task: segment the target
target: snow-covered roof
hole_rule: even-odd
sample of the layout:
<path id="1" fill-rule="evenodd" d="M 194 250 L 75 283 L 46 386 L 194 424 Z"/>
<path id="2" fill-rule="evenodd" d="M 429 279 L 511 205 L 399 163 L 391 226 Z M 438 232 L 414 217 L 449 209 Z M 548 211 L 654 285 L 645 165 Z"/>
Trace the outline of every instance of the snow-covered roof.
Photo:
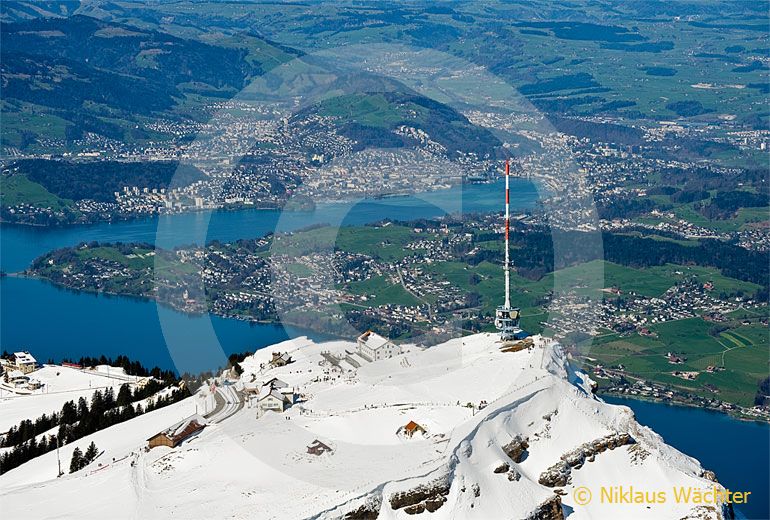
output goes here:
<path id="1" fill-rule="evenodd" d="M 258 401 L 261 401 L 271 396 L 281 401 L 285 401 L 285 397 L 279 390 L 268 385 L 262 386 L 262 388 L 258 397 Z"/>
<path id="2" fill-rule="evenodd" d="M 359 338 L 369 349 L 376 350 L 384 346 L 389 343 L 388 339 L 372 331 L 368 331 L 360 336 Z"/>
<path id="3" fill-rule="evenodd" d="M 28 352 L 14 352 L 14 356 L 16 363 L 28 364 L 32 364 L 36 363 L 36 359 Z"/>
<path id="4" fill-rule="evenodd" d="M 311 444 L 307 446 L 307 451 L 309 454 L 320 455 L 324 453 L 333 451 L 331 447 L 317 439 L 315 439 Z"/>
<path id="5" fill-rule="evenodd" d="M 289 385 L 285 382 L 275 377 L 274 377 L 269 380 L 262 385 L 265 386 L 269 386 L 273 388 L 284 388 L 288 386 Z"/>
<path id="6" fill-rule="evenodd" d="M 276 362 L 274 361 L 280 360 L 287 364 L 291 362 L 292 358 L 292 356 L 287 352 L 273 352 L 272 354 L 272 358 L 271 362 Z"/>
<path id="7" fill-rule="evenodd" d="M 194 422 L 201 427 L 207 425 L 207 422 L 205 418 L 199 414 L 193 414 L 156 435 L 150 438 L 153 438 L 160 434 L 165 435 L 170 438 L 178 437 L 184 434 L 188 430 L 196 430 L 200 428 L 191 428 Z"/>
<path id="8" fill-rule="evenodd" d="M 243 388 L 244 392 L 259 392 L 261 388 L 262 385 L 257 383 L 251 382 L 247 382 L 249 383 L 244 383 Z"/>

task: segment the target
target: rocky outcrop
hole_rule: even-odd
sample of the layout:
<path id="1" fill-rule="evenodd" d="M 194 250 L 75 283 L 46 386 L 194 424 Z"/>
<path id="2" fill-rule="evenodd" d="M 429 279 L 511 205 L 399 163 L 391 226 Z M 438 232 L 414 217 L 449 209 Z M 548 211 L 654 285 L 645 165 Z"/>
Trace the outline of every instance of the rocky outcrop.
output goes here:
<path id="1" fill-rule="evenodd" d="M 735 512 L 732 503 L 728 503 L 722 504 L 720 512 L 723 519 L 727 520 L 731 520 L 735 518 Z M 713 482 L 719 484 L 718 480 L 714 471 L 703 469 L 700 474 L 700 477 Z"/>
<path id="2" fill-rule="evenodd" d="M 650 455 L 650 452 L 644 448 L 643 448 L 641 444 L 632 444 L 628 449 L 630 457 L 631 463 L 637 465 L 643 463 L 646 458 Z"/>
<path id="3" fill-rule="evenodd" d="M 524 520 L 564 520 L 564 515 L 561 503 L 561 497 L 556 495 L 541 504 Z"/>
<path id="4" fill-rule="evenodd" d="M 517 435 L 513 440 L 504 446 L 502 448 L 506 455 L 511 458 L 514 462 L 519 463 L 523 460 L 529 446 L 528 442 L 528 438 L 523 438 Z"/>
<path id="5" fill-rule="evenodd" d="M 383 501 L 382 488 L 378 488 L 365 495 L 353 499 L 347 502 L 340 504 L 329 510 L 322 512 L 316 516 L 312 517 L 315 520 L 373 520 L 378 518 Z"/>
<path id="6" fill-rule="evenodd" d="M 498 474 L 506 474 L 508 480 L 512 482 L 519 481 L 521 478 L 521 474 L 506 461 L 502 461 L 497 464 L 493 470 L 493 473 Z"/>
<path id="7" fill-rule="evenodd" d="M 577 448 L 561 456 L 561 460 L 544 471 L 539 478 L 539 483 L 548 487 L 565 486 L 570 482 L 571 469 L 579 469 L 584 463 L 593 461 L 597 454 L 609 450 L 625 445 L 634 444 L 634 439 L 627 433 L 614 433 L 603 437 L 583 444 Z"/>
<path id="8" fill-rule="evenodd" d="M 415 488 L 405 491 L 393 493 L 389 498 L 391 508 L 395 510 L 402 509 L 408 514 L 418 514 L 425 511 L 434 512 L 444 505 L 450 490 L 450 481 L 439 480 L 429 484 L 419 486 Z"/>
<path id="9" fill-rule="evenodd" d="M 493 472 L 497 474 L 504 473 L 508 472 L 510 468 L 509 464 L 506 462 L 501 462 L 498 466 L 497 465 L 493 471 Z"/>
<path id="10" fill-rule="evenodd" d="M 731 503 L 729 508 L 724 506 L 720 509 L 712 505 L 702 505 L 694 507 L 686 516 L 679 519 L 680 520 L 712 520 L 716 518 L 722 520 L 732 520 L 735 518 Z"/>
<path id="11" fill-rule="evenodd" d="M 563 486 L 567 485 L 570 480 L 570 468 L 567 463 L 563 461 L 559 461 L 544 471 L 540 476 L 538 482 L 542 485 L 550 487 Z"/>
<path id="12" fill-rule="evenodd" d="M 375 500 L 369 500 L 367 501 L 359 507 L 347 513 L 343 516 L 343 520 L 375 520 L 379 515 L 379 511 L 381 504 L 381 497 Z"/>

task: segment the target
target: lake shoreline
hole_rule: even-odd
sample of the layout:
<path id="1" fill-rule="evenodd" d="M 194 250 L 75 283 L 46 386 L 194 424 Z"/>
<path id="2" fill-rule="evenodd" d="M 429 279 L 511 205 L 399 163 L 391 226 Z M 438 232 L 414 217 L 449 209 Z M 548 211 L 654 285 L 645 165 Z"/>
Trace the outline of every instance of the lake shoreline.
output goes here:
<path id="1" fill-rule="evenodd" d="M 612 395 L 607 397 L 606 403 L 630 407 L 638 423 L 649 428 L 662 437 L 666 443 L 698 461 L 702 467 L 714 471 L 721 485 L 729 489 L 752 492 L 752 500 L 736 507 L 736 518 L 763 519 L 770 517 L 770 504 L 767 499 L 770 485 L 770 425 L 766 423 L 740 420 L 729 415 L 697 407 L 685 406 Z"/>
<path id="2" fill-rule="evenodd" d="M 757 417 L 748 416 L 733 412 L 714 408 L 709 408 L 683 401 L 671 399 L 668 400 L 645 396 L 612 392 L 603 392 L 600 390 L 594 394 L 601 398 L 608 397 L 622 399 L 626 399 L 655 404 L 660 404 L 675 407 L 711 412 L 743 422 L 761 424 L 770 424 L 770 420 Z"/>
<path id="3" fill-rule="evenodd" d="M 252 325 L 265 325 L 289 327 L 304 329 L 308 325 L 290 320 L 273 319 L 267 320 L 235 315 L 221 314 L 210 311 L 197 311 L 175 306 L 165 301 L 159 300 L 156 296 L 125 294 L 109 291 L 102 291 L 85 288 L 75 288 L 60 284 L 46 277 L 25 271 L 5 274 L 11 278 L 37 280 L 45 283 L 59 290 L 69 291 L 75 294 L 81 293 L 96 296 L 103 296 L 109 298 L 135 300 L 143 302 L 151 302 L 170 310 L 189 317 L 198 318 L 203 318 L 207 316 L 214 316 L 227 320 L 242 322 Z M 334 330 L 324 331 L 311 330 L 317 334 L 341 339 L 345 339 L 335 335 Z"/>
<path id="4" fill-rule="evenodd" d="M 290 204 L 292 199 L 285 200 L 282 204 L 230 204 L 214 207 L 190 207 L 180 211 L 139 214 L 134 215 L 121 213 L 113 215 L 109 218 L 96 218 L 92 220 L 68 221 L 44 224 L 22 221 L 14 221 L 0 218 L 0 225 L 13 227 L 51 230 L 84 227 L 96 225 L 126 222 L 138 222 L 154 218 L 205 213 L 249 211 L 282 211 L 294 213 L 313 213 L 319 205 L 353 204 L 363 201 L 386 201 L 403 197 L 419 197 L 423 195 L 432 194 L 460 187 L 469 186 L 489 185 L 499 181 L 498 176 L 484 181 L 469 181 L 464 179 L 460 182 L 437 188 L 408 192 L 400 192 L 386 193 L 379 195 L 354 196 L 346 198 L 323 198 L 316 200 L 312 200 L 312 207 L 301 205 L 294 207 Z"/>
<path id="5" fill-rule="evenodd" d="M 205 316 L 216 316 L 223 319 L 243 322 L 253 325 L 266 325 L 285 326 L 303 328 L 303 324 L 279 319 L 271 320 L 262 320 L 254 318 L 222 314 L 209 311 L 194 311 L 177 307 L 154 296 L 124 294 L 108 291 L 100 291 L 89 289 L 76 289 L 55 282 L 45 277 L 24 271 L 16 273 L 8 273 L 9 277 L 34 279 L 44 282 L 58 289 L 79 293 L 80 292 L 97 296 L 102 295 L 109 297 L 126 298 L 152 302 L 171 310 L 192 317 L 201 318 Z M 600 389 L 595 393 L 599 397 L 610 397 L 630 399 L 639 401 L 713 412 L 741 421 L 762 424 L 770 424 L 770 420 L 741 413 L 741 407 L 737 411 L 706 407 L 676 399 L 662 399 L 651 397 L 631 394 L 612 392 L 605 392 Z M 319 334 L 328 335 L 334 335 L 333 331 L 312 331 Z"/>

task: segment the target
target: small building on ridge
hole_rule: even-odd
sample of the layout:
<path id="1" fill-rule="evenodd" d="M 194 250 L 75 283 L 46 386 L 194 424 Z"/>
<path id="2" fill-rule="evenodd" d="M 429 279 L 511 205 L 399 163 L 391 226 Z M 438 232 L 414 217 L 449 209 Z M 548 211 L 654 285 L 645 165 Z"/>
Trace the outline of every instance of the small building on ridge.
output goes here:
<path id="1" fill-rule="evenodd" d="M 401 348 L 389 340 L 376 333 L 368 330 L 357 338 L 357 346 L 358 354 L 370 361 L 377 361 L 394 357 L 401 354 Z"/>
<path id="2" fill-rule="evenodd" d="M 30 353 L 25 351 L 26 352 L 16 352 L 13 354 L 14 360 L 14 364 L 15 368 L 25 374 L 31 373 L 37 368 L 36 364 L 36 360 Z"/>
<path id="3" fill-rule="evenodd" d="M 197 414 L 195 414 L 166 429 L 147 439 L 149 449 L 160 446 L 176 447 L 184 441 L 197 434 L 204 429 L 207 423 L 203 417 Z"/>

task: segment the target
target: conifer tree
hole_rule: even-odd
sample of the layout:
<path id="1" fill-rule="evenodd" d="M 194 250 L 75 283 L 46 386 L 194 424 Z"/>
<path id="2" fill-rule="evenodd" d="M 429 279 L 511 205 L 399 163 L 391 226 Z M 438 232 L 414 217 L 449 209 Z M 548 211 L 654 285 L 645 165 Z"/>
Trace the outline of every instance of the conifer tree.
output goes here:
<path id="1" fill-rule="evenodd" d="M 97 390 L 92 394 L 91 405 L 91 411 L 95 414 L 101 414 L 104 410 L 104 400 L 101 391 Z"/>
<path id="2" fill-rule="evenodd" d="M 77 414 L 79 421 L 87 417 L 89 412 L 88 403 L 84 397 L 80 397 L 78 401 Z"/>
<path id="3" fill-rule="evenodd" d="M 110 387 L 105 390 L 104 397 L 104 405 L 105 409 L 112 409 L 115 405 L 115 400 L 114 391 L 112 387 Z"/>
<path id="4" fill-rule="evenodd" d="M 125 406 L 129 404 L 132 400 L 131 396 L 131 392 L 128 384 L 124 383 L 120 388 L 118 393 L 117 400 L 117 406 Z"/>
<path id="5" fill-rule="evenodd" d="M 60 425 L 69 424 L 74 424 L 77 420 L 77 410 L 74 401 L 71 400 L 64 403 L 61 411 L 59 423 Z"/>
<path id="6" fill-rule="evenodd" d="M 93 441 L 89 445 L 85 453 L 84 458 L 84 462 L 83 466 L 87 465 L 94 461 L 98 454 L 98 449 Z"/>
<path id="7" fill-rule="evenodd" d="M 82 453 L 80 449 L 76 447 L 73 453 L 70 465 L 70 473 L 74 473 L 83 467 L 82 465 L 83 461 L 83 457 Z"/>

